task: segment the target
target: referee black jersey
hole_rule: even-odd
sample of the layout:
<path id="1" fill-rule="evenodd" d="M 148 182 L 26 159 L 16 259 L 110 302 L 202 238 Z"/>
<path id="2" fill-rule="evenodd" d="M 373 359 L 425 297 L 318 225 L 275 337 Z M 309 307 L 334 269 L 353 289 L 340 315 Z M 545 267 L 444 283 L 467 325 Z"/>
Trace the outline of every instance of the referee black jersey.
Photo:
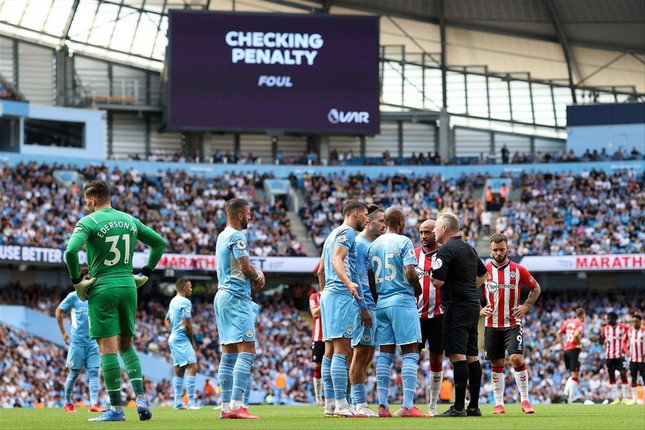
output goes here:
<path id="1" fill-rule="evenodd" d="M 432 278 L 445 282 L 441 288 L 441 301 L 447 308 L 451 305 L 473 305 L 480 306 L 480 295 L 476 283 L 476 278 L 487 273 L 486 267 L 479 257 L 475 249 L 459 236 L 454 236 L 438 249 L 432 268 Z"/>

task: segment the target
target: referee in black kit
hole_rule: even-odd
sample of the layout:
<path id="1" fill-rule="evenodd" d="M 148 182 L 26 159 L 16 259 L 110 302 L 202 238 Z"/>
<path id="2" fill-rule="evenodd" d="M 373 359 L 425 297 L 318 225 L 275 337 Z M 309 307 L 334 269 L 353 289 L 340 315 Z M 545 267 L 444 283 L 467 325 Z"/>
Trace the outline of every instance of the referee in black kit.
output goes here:
<path id="1" fill-rule="evenodd" d="M 478 359 L 478 324 L 480 308 L 480 295 L 478 289 L 487 279 L 487 270 L 473 247 L 461 238 L 459 218 L 453 213 L 442 213 L 437 219 L 434 230 L 436 240 L 442 245 L 437 252 L 432 268 L 432 282 L 435 287 L 441 289 L 441 299 L 445 308 L 444 327 L 445 352 L 454 367 L 455 403 L 447 412 L 434 417 L 451 417 L 482 416 L 478 404 L 482 373 L 481 365 Z M 467 410 L 465 406 L 465 397 L 467 381 L 471 397 Z"/>

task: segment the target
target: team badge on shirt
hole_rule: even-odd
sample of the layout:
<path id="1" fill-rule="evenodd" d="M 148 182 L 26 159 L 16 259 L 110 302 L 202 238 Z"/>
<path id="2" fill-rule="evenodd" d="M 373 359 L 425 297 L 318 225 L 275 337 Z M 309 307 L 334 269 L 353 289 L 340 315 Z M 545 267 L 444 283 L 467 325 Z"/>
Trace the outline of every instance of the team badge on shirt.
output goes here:
<path id="1" fill-rule="evenodd" d="M 346 331 L 348 335 L 352 335 L 353 333 L 353 328 L 354 327 L 351 326 L 347 327 Z"/>
<path id="2" fill-rule="evenodd" d="M 248 329 L 245 334 L 249 338 L 253 337 L 254 331 L 252 329 Z"/>
<path id="3" fill-rule="evenodd" d="M 440 258 L 435 258 L 434 262 L 432 264 L 432 270 L 437 270 L 441 268 L 443 263 L 442 259 Z"/>
<path id="4" fill-rule="evenodd" d="M 371 337 L 369 333 L 364 333 L 363 337 L 363 341 L 368 342 L 370 341 Z"/>

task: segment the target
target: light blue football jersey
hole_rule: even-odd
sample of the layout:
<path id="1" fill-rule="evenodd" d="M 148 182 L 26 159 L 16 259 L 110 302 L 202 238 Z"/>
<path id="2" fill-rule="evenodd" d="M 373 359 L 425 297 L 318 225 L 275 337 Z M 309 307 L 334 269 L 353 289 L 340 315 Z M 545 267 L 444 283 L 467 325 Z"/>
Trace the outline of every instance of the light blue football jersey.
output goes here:
<path id="1" fill-rule="evenodd" d="M 251 280 L 243 274 L 237 259 L 245 256 L 249 257 L 247 240 L 241 231 L 234 229 L 230 227 L 226 227 L 218 236 L 216 246 L 217 271 L 218 281 L 218 290 L 225 290 L 236 297 L 243 298 L 250 298 L 251 294 Z"/>
<path id="2" fill-rule="evenodd" d="M 368 309 L 375 309 L 375 303 L 370 289 L 369 282 L 368 272 L 371 268 L 370 262 L 368 256 L 368 252 L 371 242 L 363 234 L 359 234 L 356 238 L 357 256 L 357 270 L 359 275 L 360 283 L 362 290 L 362 296 Z"/>
<path id="3" fill-rule="evenodd" d="M 370 262 L 375 277 L 376 289 L 378 296 L 377 309 L 394 306 L 417 306 L 413 288 L 409 283 L 405 275 L 404 267 L 410 265 L 417 265 L 413 245 L 410 239 L 402 235 L 391 233 L 386 233 L 375 240 L 371 245 L 368 252 Z"/>
<path id="4" fill-rule="evenodd" d="M 323 255 L 326 281 L 325 285 L 325 289 L 332 292 L 349 295 L 351 294 L 345 285 L 340 279 L 333 268 L 332 263 L 334 248 L 337 245 L 341 246 L 348 250 L 348 254 L 344 260 L 344 264 L 347 275 L 353 281 L 360 285 L 360 281 L 357 270 L 357 263 L 356 234 L 354 229 L 346 224 L 342 224 L 331 232 L 325 241 L 323 248 Z"/>
<path id="5" fill-rule="evenodd" d="M 171 325 L 171 336 L 173 340 L 181 340 L 188 339 L 186 334 L 184 320 L 192 318 L 192 306 L 191 302 L 187 297 L 175 296 L 171 301 L 169 305 L 169 309 L 166 316 L 169 318 Z"/>
<path id="6" fill-rule="evenodd" d="M 71 317 L 70 344 L 85 345 L 90 342 L 89 329 L 88 306 L 88 301 L 81 301 L 78 297 L 75 291 L 68 294 L 58 307 L 64 311 L 70 311 Z"/>

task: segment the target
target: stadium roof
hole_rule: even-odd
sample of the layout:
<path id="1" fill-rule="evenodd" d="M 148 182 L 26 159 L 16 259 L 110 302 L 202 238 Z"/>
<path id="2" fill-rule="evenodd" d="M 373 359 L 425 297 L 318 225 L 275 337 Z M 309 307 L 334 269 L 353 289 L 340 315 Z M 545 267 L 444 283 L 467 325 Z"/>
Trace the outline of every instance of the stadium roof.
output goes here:
<path id="1" fill-rule="evenodd" d="M 194 9 L 228 11 L 298 13 L 363 13 L 395 16 L 430 23 L 444 23 L 449 26 L 525 37 L 561 43 L 566 53 L 571 44 L 637 54 L 645 54 L 645 3 L 640 0 L 360 0 L 77 0 L 0 0 L 0 33 L 56 47 L 66 45 L 73 51 L 160 70 L 165 54 L 168 9 Z"/>

